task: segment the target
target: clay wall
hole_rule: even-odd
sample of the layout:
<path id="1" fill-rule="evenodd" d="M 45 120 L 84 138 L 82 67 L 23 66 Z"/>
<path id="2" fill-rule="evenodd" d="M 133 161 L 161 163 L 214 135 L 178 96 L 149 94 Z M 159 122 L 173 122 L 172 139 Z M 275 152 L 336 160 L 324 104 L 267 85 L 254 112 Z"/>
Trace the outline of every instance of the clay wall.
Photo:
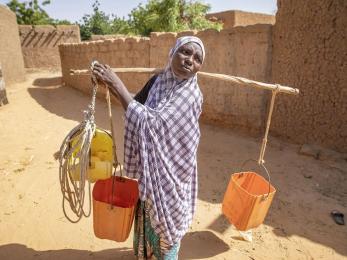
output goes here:
<path id="1" fill-rule="evenodd" d="M 107 35 L 91 35 L 91 37 L 90 41 L 104 40 L 109 39 L 113 39 L 123 37 L 125 37 L 125 35 L 117 34 L 109 34 Z"/>
<path id="2" fill-rule="evenodd" d="M 346 40 L 347 30 L 347 1 L 343 0 L 327 0 L 307 1 L 293 0 L 279 0 L 273 37 L 272 81 L 295 87 L 300 89 L 300 95 L 296 97 L 283 95 L 279 96 L 274 114 L 272 126 L 272 133 L 285 137 L 290 140 L 299 143 L 313 143 L 344 152 L 347 152 L 347 48 Z"/>
<path id="3" fill-rule="evenodd" d="M 56 26 L 48 25 L 40 25 L 36 26 L 28 25 L 19 25 L 19 31 L 22 49 L 24 59 L 24 63 L 26 68 L 60 68 L 60 59 L 59 54 L 58 45 L 62 43 L 80 43 L 80 35 L 79 26 L 73 25 L 60 25 Z"/>
<path id="4" fill-rule="evenodd" d="M 65 44 L 60 46 L 64 81 L 71 86 L 84 89 L 88 86 L 88 77 L 78 76 L 70 76 L 68 72 L 70 68 L 88 68 L 91 61 L 94 57 L 101 62 L 107 63 L 112 67 L 154 67 L 163 68 L 168 60 L 168 53 L 176 38 L 185 35 L 196 35 L 203 40 L 206 50 L 206 61 L 202 70 L 209 72 L 222 73 L 239 76 L 261 81 L 269 81 L 271 69 L 271 25 L 254 25 L 256 26 L 238 27 L 220 32 L 213 30 L 208 30 L 200 32 L 168 33 L 152 33 L 150 38 L 137 38 L 133 37 L 76 44 Z M 258 132 L 263 127 L 267 96 L 264 91 L 236 86 L 232 84 L 200 77 L 199 84 L 204 95 L 204 105 L 202 118 L 208 122 L 245 129 L 249 132 Z M 118 74 L 133 93 L 138 92 L 150 75 L 128 74 Z"/>
<path id="5" fill-rule="evenodd" d="M 6 7 L 7 6 L 0 5 L 0 62 L 2 67 L 4 80 L 7 86 L 12 83 L 17 82 L 23 81 L 25 78 L 25 74 L 23 58 L 21 50 L 20 41 L 18 33 L 18 27 L 15 14 Z"/>
<path id="6" fill-rule="evenodd" d="M 274 24 L 275 22 L 275 17 L 274 15 L 270 15 L 258 13 L 246 12 L 242 11 L 230 10 L 231 11 L 227 11 L 207 14 L 206 17 L 207 18 L 213 21 L 213 20 L 217 20 L 222 22 L 223 24 L 223 29 L 228 29 L 232 28 L 236 26 L 243 26 L 259 24 Z"/>
<path id="7" fill-rule="evenodd" d="M 143 37 L 130 37 L 128 38 L 119 38 L 110 40 L 83 42 L 79 44 L 63 44 L 59 46 L 62 68 L 63 79 L 66 84 L 77 88 L 85 92 L 90 93 L 90 76 L 72 76 L 68 73 L 70 69 L 88 69 L 93 60 L 97 60 L 102 63 L 106 63 L 112 67 L 149 67 L 149 57 L 150 49 L 149 38 Z M 140 86 L 144 85 L 148 79 L 148 75 L 144 74 L 126 73 L 120 73 L 118 74 L 124 83 L 132 92 L 136 92 Z"/>

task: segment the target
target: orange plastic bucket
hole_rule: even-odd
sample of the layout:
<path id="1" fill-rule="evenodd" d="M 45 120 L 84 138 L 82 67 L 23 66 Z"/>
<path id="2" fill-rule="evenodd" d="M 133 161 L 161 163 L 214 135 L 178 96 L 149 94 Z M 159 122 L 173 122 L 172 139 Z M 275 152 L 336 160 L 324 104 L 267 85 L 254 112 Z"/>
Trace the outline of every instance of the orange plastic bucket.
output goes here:
<path id="1" fill-rule="evenodd" d="M 254 172 L 241 172 L 232 174 L 231 178 L 224 196 L 222 207 L 223 213 L 228 219 L 238 230 L 243 231 L 258 227 L 264 220 L 271 204 L 276 190 L 270 183 L 261 176 Z"/>
<path id="2" fill-rule="evenodd" d="M 95 184 L 93 190 L 93 224 L 95 236 L 102 239 L 107 239 L 119 242 L 123 242 L 128 238 L 132 225 L 134 217 L 135 209 L 138 199 L 139 193 L 137 180 L 131 179 L 124 177 L 112 176 L 111 178 L 104 180 L 98 180 Z"/>

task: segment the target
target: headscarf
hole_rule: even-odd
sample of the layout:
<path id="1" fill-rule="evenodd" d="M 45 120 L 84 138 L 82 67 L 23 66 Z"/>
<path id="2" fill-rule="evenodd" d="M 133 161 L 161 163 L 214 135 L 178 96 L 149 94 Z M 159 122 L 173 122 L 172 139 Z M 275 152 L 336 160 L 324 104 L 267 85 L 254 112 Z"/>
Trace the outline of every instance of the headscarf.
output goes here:
<path id="1" fill-rule="evenodd" d="M 145 106 L 134 100 L 129 104 L 125 116 L 124 166 L 126 174 L 130 177 L 137 178 L 139 182 L 140 199 L 146 203 L 150 217 L 151 225 L 154 230 L 166 244 L 173 245 L 179 242 L 186 232 L 192 221 L 197 195 L 197 151 L 200 135 L 198 120 L 201 113 L 202 95 L 197 82 L 196 74 L 189 79 L 181 80 L 174 75 L 171 69 L 172 57 L 181 46 L 189 42 L 194 42 L 200 45 L 204 58 L 205 54 L 203 43 L 197 37 L 188 36 L 179 38 L 169 54 L 169 62 L 164 71 L 156 79 L 148 95 Z"/>

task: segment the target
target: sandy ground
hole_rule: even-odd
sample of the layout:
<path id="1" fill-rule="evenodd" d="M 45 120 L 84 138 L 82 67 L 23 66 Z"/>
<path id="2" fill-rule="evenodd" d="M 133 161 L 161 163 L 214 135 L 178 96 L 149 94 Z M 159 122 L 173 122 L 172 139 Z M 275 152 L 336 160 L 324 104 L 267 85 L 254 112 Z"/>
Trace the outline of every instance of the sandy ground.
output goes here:
<path id="1" fill-rule="evenodd" d="M 264 224 L 255 230 L 252 243 L 243 241 L 237 232 L 221 214 L 221 201 L 231 173 L 236 171 L 241 162 L 250 158 L 256 158 L 259 150 L 259 139 L 243 136 L 234 132 L 202 124 L 202 137 L 199 149 L 199 197 L 197 210 L 192 227 L 183 240 L 181 248 L 180 259 L 347 259 L 347 226 L 337 226 L 328 214 L 335 208 L 347 214 L 347 173 L 332 167 L 326 163 L 298 154 L 298 146 L 286 143 L 270 138 L 266 159 L 277 193 Z M 122 244 L 95 238 L 92 228 L 92 218 L 84 219 L 77 224 L 72 224 L 64 218 L 61 206 L 61 196 L 58 178 L 58 164 L 53 157 L 65 135 L 82 119 L 82 112 L 91 98 L 74 89 L 61 86 L 59 73 L 47 72 L 36 72 L 27 74 L 27 82 L 6 87 L 10 104 L 0 108 L 0 259 L 133 259 L 132 248 L 132 237 Z M 122 108 L 114 106 L 113 112 L 117 130 L 118 154 L 122 155 Z M 108 128 L 106 106 L 104 100 L 98 100 L 96 119 L 99 126 Z"/>

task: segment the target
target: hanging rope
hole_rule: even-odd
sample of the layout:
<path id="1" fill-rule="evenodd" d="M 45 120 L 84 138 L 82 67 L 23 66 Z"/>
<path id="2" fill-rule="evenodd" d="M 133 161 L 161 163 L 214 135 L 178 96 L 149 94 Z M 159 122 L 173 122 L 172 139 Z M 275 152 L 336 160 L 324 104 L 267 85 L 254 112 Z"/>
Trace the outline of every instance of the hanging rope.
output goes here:
<path id="1" fill-rule="evenodd" d="M 265 163 L 264 158 L 267 142 L 268 135 L 270 127 L 272 116 L 275 100 L 277 93 L 279 93 L 279 87 L 277 84 L 277 88 L 274 90 L 272 90 L 272 94 L 269 111 L 267 119 L 266 128 L 259 156 L 258 163 L 259 164 L 263 164 Z"/>
<path id="2" fill-rule="evenodd" d="M 76 223 L 84 216 L 87 217 L 91 215 L 91 189 L 89 181 L 87 181 L 87 176 L 90 159 L 89 153 L 90 153 L 91 142 L 95 132 L 96 126 L 94 121 L 96 92 L 98 87 L 97 82 L 94 76 L 92 76 L 92 80 L 93 86 L 91 103 L 89 104 L 88 109 L 84 111 L 84 121 L 82 122 L 70 131 L 63 141 L 59 152 L 60 156 L 59 161 L 59 177 L 61 189 L 63 197 L 62 206 L 65 217 L 71 222 Z M 68 203 L 72 212 L 76 215 L 75 219 L 71 218 L 66 211 L 66 203 Z M 86 210 L 84 206 L 86 197 L 85 190 L 86 180 L 88 183 L 88 193 L 87 195 L 88 205 Z M 73 180 L 71 174 L 79 171 L 79 180 Z"/>
<path id="3" fill-rule="evenodd" d="M 269 198 L 267 197 L 269 196 L 271 189 L 271 181 L 270 174 L 268 170 L 265 166 L 264 156 L 268 139 L 267 140 L 268 136 L 271 122 L 273 110 L 276 96 L 280 91 L 280 89 L 279 85 L 275 85 L 278 86 L 273 90 L 272 91 L 271 101 L 270 104 L 269 111 L 267 119 L 266 128 L 263 139 L 259 155 L 258 162 L 259 166 L 261 166 L 265 171 L 268 177 L 268 181 L 269 185 L 268 192 L 267 196 L 264 196 L 263 199 Z"/>
<path id="4" fill-rule="evenodd" d="M 121 174 L 122 176 L 122 171 L 120 163 L 118 161 L 116 152 L 116 148 L 115 133 L 112 118 L 111 102 L 109 89 L 110 88 L 106 87 L 106 98 L 108 107 L 108 111 L 110 123 L 112 140 L 113 146 L 112 153 L 113 151 L 113 164 L 115 171 L 119 166 L 120 168 Z"/>

